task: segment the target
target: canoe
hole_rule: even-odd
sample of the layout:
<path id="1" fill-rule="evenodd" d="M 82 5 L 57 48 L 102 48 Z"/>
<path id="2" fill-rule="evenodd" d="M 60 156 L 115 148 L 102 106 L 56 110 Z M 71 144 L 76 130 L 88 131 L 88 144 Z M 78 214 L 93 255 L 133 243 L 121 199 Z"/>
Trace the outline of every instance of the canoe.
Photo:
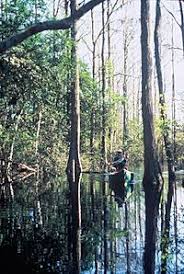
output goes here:
<path id="1" fill-rule="evenodd" d="M 110 188 L 114 191 L 115 197 L 119 200 L 117 201 L 121 201 L 122 204 L 128 196 L 128 195 L 132 193 L 134 184 L 134 173 L 129 171 L 125 169 L 120 170 L 122 171 L 117 172 L 113 172 L 109 174 L 109 182 Z"/>

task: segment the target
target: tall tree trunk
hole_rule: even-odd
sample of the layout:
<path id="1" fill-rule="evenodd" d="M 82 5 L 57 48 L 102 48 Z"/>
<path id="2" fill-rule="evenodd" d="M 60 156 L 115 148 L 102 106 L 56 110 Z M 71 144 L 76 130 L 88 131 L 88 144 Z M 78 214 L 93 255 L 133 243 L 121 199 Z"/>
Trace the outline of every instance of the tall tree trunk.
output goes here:
<path id="1" fill-rule="evenodd" d="M 107 43 L 108 65 L 107 63 L 108 71 L 108 76 L 107 74 L 108 79 L 107 84 L 108 84 L 109 98 L 110 104 L 112 100 L 112 95 L 111 95 L 113 88 L 113 81 L 112 68 L 111 51 L 111 23 L 110 18 L 111 20 L 110 5 L 110 0 L 107 0 Z M 113 127 L 111 122 L 108 130 L 109 140 L 109 152 L 112 153 L 113 149 Z M 112 115 L 112 111 L 110 111 L 110 115 Z"/>
<path id="2" fill-rule="evenodd" d="M 123 79 L 123 94 L 124 98 L 123 109 L 123 144 L 125 148 L 127 147 L 128 129 L 128 110 L 127 105 L 128 107 L 127 96 L 127 69 L 128 51 L 128 40 L 127 42 L 128 37 L 127 33 L 125 30 L 123 39 L 124 47 L 123 49 L 124 53 L 124 62 Z"/>
<path id="3" fill-rule="evenodd" d="M 67 62 L 67 67 L 66 84 L 66 97 L 65 102 L 66 100 L 65 106 L 65 110 L 68 115 L 67 114 L 67 119 L 66 123 L 68 128 L 70 129 L 71 127 L 71 87 L 70 89 L 71 83 L 71 72 L 72 74 L 71 68 L 72 64 L 69 62 Z M 64 8 L 65 16 L 66 18 L 69 14 L 69 2 L 70 1 L 66 0 L 64 2 Z M 72 59 L 71 58 L 71 51 L 70 46 L 67 45 L 66 48 L 66 52 L 68 60 Z M 71 39 L 71 34 L 70 30 L 66 30 L 67 35 L 67 39 Z M 69 135 L 69 130 L 68 133 Z"/>
<path id="4" fill-rule="evenodd" d="M 150 5 L 149 0 L 141 0 L 141 42 L 142 64 L 142 107 L 143 125 L 144 147 L 144 173 L 143 184 L 145 192 L 146 223 L 145 234 L 145 240 L 144 263 L 144 269 L 145 273 L 153 274 L 155 270 L 155 253 L 156 247 L 155 247 L 158 209 L 160 198 L 161 190 L 160 169 L 157 157 L 157 153 L 156 149 L 155 140 L 153 118 L 153 112 L 151 88 L 151 67 L 150 38 L 149 27 L 150 29 Z"/>
<path id="5" fill-rule="evenodd" d="M 67 167 L 67 174 L 70 185 L 72 192 L 75 197 L 74 199 L 78 200 L 79 179 L 81 172 L 82 169 L 80 159 L 80 110 L 79 87 L 79 77 L 77 61 L 77 56 L 76 33 L 77 33 L 76 26 L 76 20 L 73 20 L 73 22 L 71 30 L 71 38 L 73 43 L 72 48 L 71 57 L 72 55 L 72 64 L 71 73 L 72 77 L 71 82 L 71 123 L 70 142 L 70 146 L 68 162 Z M 71 14 L 72 16 L 75 12 L 76 8 L 76 0 L 71 0 Z M 73 209 L 79 212 L 79 208 L 78 208 Z M 80 226 L 80 219 L 78 225 Z"/>
<path id="6" fill-rule="evenodd" d="M 111 57 L 111 27 L 110 16 L 111 18 L 110 9 L 110 0 L 107 0 L 107 39 L 108 55 L 108 60 L 109 64 L 108 64 L 110 67 Z M 108 81 L 108 88 L 111 89 L 112 89 L 112 78 L 111 71 L 109 68 Z"/>
<path id="7" fill-rule="evenodd" d="M 94 35 L 95 35 L 94 18 L 93 10 L 91 10 L 91 21 L 92 33 L 91 31 L 92 37 L 92 69 L 93 85 L 94 90 L 95 88 L 95 84 L 96 66 L 96 44 Z M 93 161 L 94 149 L 94 131 L 95 123 L 94 119 L 95 114 L 94 107 L 94 101 L 93 103 L 91 112 L 91 116 L 90 135 L 90 150 L 92 159 Z"/>
<path id="8" fill-rule="evenodd" d="M 105 97 L 106 83 L 105 74 L 105 13 L 104 0 L 102 3 L 102 48 L 101 52 L 102 70 L 102 151 L 101 149 L 102 153 L 103 168 L 106 169 L 107 161 L 106 142 L 106 116 Z"/>
<path id="9" fill-rule="evenodd" d="M 165 214 L 165 221 L 163 225 L 162 232 L 162 241 L 161 248 L 163 256 L 162 257 L 162 273 L 166 273 L 167 258 L 168 252 L 169 237 L 170 225 L 170 215 L 172 202 L 173 192 L 173 185 L 175 180 L 174 163 L 174 157 L 172 149 L 172 145 L 169 138 L 169 132 L 167 126 L 167 116 L 165 112 L 165 97 L 164 90 L 162 73 L 161 66 L 161 61 L 159 47 L 159 31 L 161 20 L 161 15 L 160 0 L 157 0 L 156 7 L 156 16 L 154 36 L 155 50 L 155 56 L 157 75 L 159 91 L 159 95 L 160 111 L 161 118 L 164 126 L 163 133 L 164 142 L 166 153 L 168 169 L 168 184 L 169 184 L 167 196 L 167 200 Z"/>
<path id="10" fill-rule="evenodd" d="M 161 61 L 159 49 L 159 30 L 161 17 L 160 0 L 157 0 L 156 7 L 156 15 L 155 30 L 154 34 L 155 50 L 155 57 L 157 74 L 159 93 L 159 102 L 161 106 L 160 109 L 160 113 L 164 126 L 163 134 L 167 160 L 168 166 L 169 183 L 173 183 L 175 178 L 174 169 L 174 157 L 172 149 L 172 145 L 169 139 L 169 132 L 167 126 L 167 115 L 165 112 L 165 97 L 164 90 L 162 73 L 161 66 Z"/>
<path id="11" fill-rule="evenodd" d="M 176 153 L 176 113 L 175 98 L 176 94 L 175 89 L 175 77 L 174 60 L 174 37 L 173 22 L 173 18 L 172 21 L 172 136 L 173 148 L 174 160 L 175 163 L 176 159 L 175 160 Z"/>
<path id="12" fill-rule="evenodd" d="M 81 218 L 80 195 L 80 186 L 81 168 L 82 170 L 80 159 L 80 110 L 79 87 L 79 75 L 77 61 L 77 52 L 76 37 L 77 31 L 76 20 L 73 20 L 71 31 L 72 48 L 71 53 L 71 73 L 72 77 L 71 82 L 71 121 L 70 142 L 70 146 L 68 162 L 67 167 L 67 175 L 69 183 L 70 189 L 70 193 L 72 212 L 72 273 L 80 273 L 80 268 L 81 246 L 80 238 L 81 228 Z M 70 9 L 71 7 L 71 16 L 75 13 L 76 7 L 76 0 L 71 0 Z"/>

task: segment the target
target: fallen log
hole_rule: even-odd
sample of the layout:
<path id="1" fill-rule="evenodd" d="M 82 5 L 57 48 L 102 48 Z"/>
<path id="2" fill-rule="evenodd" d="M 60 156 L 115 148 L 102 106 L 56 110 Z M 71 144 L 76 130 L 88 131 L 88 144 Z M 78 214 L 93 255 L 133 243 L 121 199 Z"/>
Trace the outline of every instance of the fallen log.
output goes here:
<path id="1" fill-rule="evenodd" d="M 29 166 L 25 164 L 20 163 L 17 165 L 17 169 L 15 169 L 19 172 L 37 172 L 37 169 Z"/>

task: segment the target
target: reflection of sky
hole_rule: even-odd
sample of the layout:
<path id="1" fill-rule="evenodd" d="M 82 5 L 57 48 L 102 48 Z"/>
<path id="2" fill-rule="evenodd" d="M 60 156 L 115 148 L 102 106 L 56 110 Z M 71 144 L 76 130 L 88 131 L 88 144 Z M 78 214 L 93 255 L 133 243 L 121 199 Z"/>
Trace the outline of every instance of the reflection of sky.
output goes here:
<path id="1" fill-rule="evenodd" d="M 143 273 L 142 259 L 144 248 L 144 221 L 145 217 L 144 208 L 144 203 L 143 192 L 139 193 L 139 191 L 133 194 L 127 203 L 128 211 L 128 216 L 127 222 L 129 234 L 128 248 L 129 252 L 130 273 Z M 183 271 L 184 267 L 182 258 L 184 254 L 183 248 L 184 240 L 184 207 L 183 203 L 184 199 L 184 188 L 181 188 L 181 184 L 177 182 L 177 214 L 174 213 L 174 204 L 172 205 L 170 227 L 170 242 L 167 273 L 176 273 L 175 231 L 174 226 L 174 218 L 177 219 L 177 245 L 178 254 L 177 252 L 178 273 L 184 273 Z M 115 257 L 115 264 L 113 269 L 116 274 L 120 273 L 122 274 L 127 273 L 127 245 L 126 238 L 125 234 L 117 234 L 116 240 L 115 249 L 113 249 Z M 116 225 L 115 229 L 119 230 L 121 232 L 125 229 L 126 225 L 125 212 L 125 206 L 120 208 L 116 207 L 117 213 Z M 156 260 L 156 269 L 155 273 L 158 274 L 160 273 L 161 254 L 160 249 L 160 223 L 161 221 L 159 217 L 158 225 Z M 99 248 L 98 252 L 99 252 L 98 260 L 99 266 L 99 273 L 104 273 L 103 262 L 103 251 Z M 95 273 L 95 264 L 94 269 L 90 271 L 86 271 L 82 272 L 84 274 Z M 111 241 L 114 241 L 109 237 L 109 233 L 107 233 L 107 237 L 109 240 L 109 247 Z M 109 268 L 107 273 L 111 273 Z M 142 237 L 140 232 L 142 228 Z M 141 198 L 139 203 L 139 197 Z M 175 200 L 173 197 L 173 201 Z"/>
<path id="2" fill-rule="evenodd" d="M 134 37 L 131 41 L 129 50 L 128 71 L 129 76 L 128 81 L 129 91 L 132 96 L 132 89 L 140 89 L 140 85 L 139 82 L 141 65 L 140 42 L 140 1 L 134 0 L 114 13 L 111 18 L 111 49 L 112 47 L 111 55 L 114 62 L 115 70 L 115 88 L 122 92 L 123 78 L 123 32 L 127 29 L 132 33 Z M 180 24 L 179 6 L 178 1 L 163 1 L 164 7 L 162 4 L 162 27 L 161 31 L 162 35 L 162 46 L 161 50 L 164 81 L 165 88 L 167 96 L 166 98 L 169 106 L 171 106 L 172 84 L 171 50 L 171 46 L 172 26 L 172 17 L 168 13 L 167 9 L 172 12 Z M 176 111 L 177 119 L 183 121 L 184 115 L 181 111 L 181 99 L 182 93 L 184 94 L 183 82 L 184 60 L 182 53 L 182 49 L 181 32 L 179 26 L 174 22 L 174 44 L 175 52 L 174 50 L 175 79 L 176 101 L 177 106 Z M 90 12 L 79 21 L 79 34 L 80 38 L 79 47 L 79 53 L 82 59 L 89 64 L 91 68 L 92 60 L 92 55 L 90 51 L 92 49 L 91 38 L 91 21 Z M 97 34 L 101 28 L 101 5 L 95 8 L 95 28 Z M 153 36 L 155 16 L 155 5 L 156 1 L 151 1 L 151 20 L 152 24 L 151 29 L 152 49 L 152 53 L 154 52 L 153 41 Z M 97 45 L 97 54 L 101 55 L 101 42 L 99 38 Z M 100 62 L 98 56 L 96 60 L 97 67 Z M 168 106 L 169 116 L 171 117 L 171 108 Z M 122 3 L 127 1 L 119 1 L 117 7 Z M 106 55 L 107 53 L 107 38 L 106 40 Z M 116 0 L 111 1 L 112 5 Z"/>

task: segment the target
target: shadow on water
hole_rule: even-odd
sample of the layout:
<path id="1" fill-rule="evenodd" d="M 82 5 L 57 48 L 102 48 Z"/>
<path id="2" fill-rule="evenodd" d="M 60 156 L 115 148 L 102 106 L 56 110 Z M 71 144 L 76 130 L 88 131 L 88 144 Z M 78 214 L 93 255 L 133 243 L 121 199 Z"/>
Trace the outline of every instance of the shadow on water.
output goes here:
<path id="1" fill-rule="evenodd" d="M 70 257 L 70 268 L 69 272 L 78 274 L 81 273 L 81 201 L 80 194 L 81 174 L 76 180 L 76 181 L 71 180 L 70 182 L 69 180 L 69 190 L 70 188 L 69 197 L 70 213 L 69 215 L 70 221 L 68 225 L 68 236 L 69 234 L 68 243 L 69 251 L 68 253 Z"/>
<path id="2" fill-rule="evenodd" d="M 109 182 L 110 187 L 112 191 L 113 191 L 115 196 L 115 200 L 120 208 L 121 206 L 122 208 L 125 199 L 125 195 L 126 195 L 124 183 L 123 176 L 124 176 L 123 172 L 119 172 L 112 175 L 110 175 Z"/>
<path id="3" fill-rule="evenodd" d="M 172 272 L 173 273 L 181 273 L 181 267 L 183 263 L 181 265 L 181 257 L 179 247 L 184 242 L 180 240 L 181 237 L 180 232 L 183 227 L 183 219 L 181 222 L 181 214 L 183 214 L 183 205 L 180 204 L 183 202 L 183 182 L 184 178 L 180 176 L 177 176 L 174 181 L 170 181 L 167 189 L 165 189 L 165 196 L 162 201 L 161 208 L 161 273 L 163 274 Z M 172 256 L 172 264 L 170 263 Z M 171 247 L 171 242 L 172 244 L 172 250 Z M 182 269 L 183 272 L 183 266 Z"/>
<path id="4" fill-rule="evenodd" d="M 144 273 L 143 266 L 145 212 L 144 201 L 144 195 L 141 184 L 137 184 L 128 199 L 123 198 L 123 192 L 120 187 L 121 207 L 114 190 L 105 176 L 97 175 L 84 175 L 79 182 L 73 186 L 78 194 L 73 196 L 73 188 L 70 188 L 65 176 L 54 177 L 50 175 L 40 179 L 35 176 L 29 177 L 26 181 L 8 182 L 3 181 L 1 188 L 0 227 L 0 268 L 2 274 L 17 273 L 81 273 L 85 274 L 92 273 Z M 183 201 L 184 197 L 184 189 L 182 185 L 182 180 L 178 180 L 170 211 L 170 229 L 167 244 L 167 255 L 163 249 L 163 241 L 161 241 L 165 225 L 165 219 L 167 191 L 163 196 L 164 205 L 160 211 L 156 243 L 156 273 L 161 273 L 165 256 L 166 258 L 167 273 L 184 273 L 183 254 L 184 223 L 183 219 L 184 213 Z"/>

